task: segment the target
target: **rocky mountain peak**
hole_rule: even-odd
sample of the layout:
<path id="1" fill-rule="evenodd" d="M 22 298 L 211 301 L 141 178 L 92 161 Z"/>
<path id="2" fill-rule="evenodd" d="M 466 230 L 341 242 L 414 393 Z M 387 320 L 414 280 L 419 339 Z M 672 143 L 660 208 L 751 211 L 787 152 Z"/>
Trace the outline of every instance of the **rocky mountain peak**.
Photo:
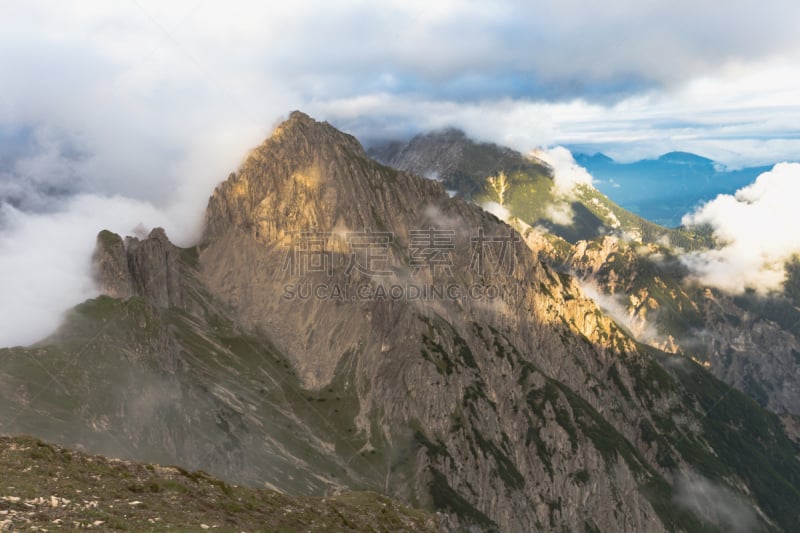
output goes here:
<path id="1" fill-rule="evenodd" d="M 348 302 L 349 313 L 343 313 L 344 306 L 314 298 L 301 301 L 276 299 L 288 284 L 299 283 L 304 286 L 369 287 L 382 283 L 405 284 L 432 280 L 423 276 L 453 275 L 460 284 L 468 282 L 470 259 L 470 232 L 480 226 L 497 233 L 510 234 L 514 231 L 493 217 L 459 199 L 450 199 L 440 183 L 383 166 L 368 157 L 355 139 L 297 111 L 248 157 L 241 167 L 216 189 L 208 204 L 205 233 L 200 260 L 204 284 L 237 313 L 237 318 L 251 330 L 271 330 L 278 344 L 290 355 L 307 387 L 320 387 L 330 381 L 343 354 L 377 346 L 377 354 L 392 344 L 375 331 L 391 326 L 385 301 Z M 442 269 L 419 272 L 415 281 L 409 260 L 413 232 L 424 230 L 439 231 L 453 251 L 447 253 L 452 262 Z M 305 272 L 296 277 L 286 263 L 309 249 L 304 234 L 313 236 L 316 256 L 335 265 L 323 272 Z M 373 279 L 362 270 L 346 271 L 354 256 L 377 253 L 379 269 L 392 275 Z M 518 239 L 510 255 L 530 257 L 530 253 Z M 353 239 L 371 240 L 359 248 Z M 398 300 L 392 307 L 410 307 Z M 384 315 L 378 327 L 371 320 Z"/>
<path id="2" fill-rule="evenodd" d="M 488 177 L 497 175 L 501 171 L 526 171 L 552 176 L 552 169 L 535 157 L 525 155 L 515 150 L 492 143 L 475 141 L 467 136 L 463 131 L 452 128 L 418 135 L 406 142 L 390 142 L 373 146 L 368 150 L 369 155 L 392 167 L 441 181 L 447 188 L 456 190 L 468 197 L 479 191 L 480 186 Z"/>
<path id="3" fill-rule="evenodd" d="M 291 112 L 287 120 L 281 123 L 265 143 L 270 140 L 279 141 L 284 145 L 290 145 L 297 149 L 298 155 L 307 154 L 312 146 L 316 148 L 326 145 L 339 144 L 345 146 L 357 153 L 364 153 L 363 147 L 356 138 L 335 128 L 327 122 L 317 121 L 303 112 L 295 110 Z"/>
<path id="4" fill-rule="evenodd" d="M 244 230 L 262 242 L 285 239 L 292 232 L 313 229 L 325 230 L 375 227 L 382 224 L 384 219 L 413 209 L 433 198 L 446 197 L 442 186 L 414 176 L 406 176 L 407 186 L 399 187 L 392 185 L 396 172 L 369 159 L 360 143 L 353 137 L 337 130 L 328 124 L 316 121 L 296 110 L 267 140 L 251 152 L 242 166 L 214 191 L 207 208 L 205 241 L 212 240 L 233 230 Z"/>

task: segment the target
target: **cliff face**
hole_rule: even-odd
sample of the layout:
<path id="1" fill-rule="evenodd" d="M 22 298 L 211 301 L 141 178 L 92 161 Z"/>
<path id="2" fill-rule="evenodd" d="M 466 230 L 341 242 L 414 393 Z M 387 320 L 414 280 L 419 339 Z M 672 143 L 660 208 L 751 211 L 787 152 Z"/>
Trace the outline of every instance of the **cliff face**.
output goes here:
<path id="1" fill-rule="evenodd" d="M 206 232 L 200 256 L 204 284 L 251 330 L 262 328 L 289 354 L 308 387 L 319 388 L 330 381 L 341 356 L 365 342 L 381 343 L 377 328 L 389 327 L 383 307 L 366 302 L 360 305 L 344 303 L 351 311 L 336 310 L 330 303 L 315 298 L 288 300 L 282 298 L 286 284 L 298 283 L 348 286 L 352 291 L 368 280 L 364 273 L 354 269 L 349 276 L 342 275 L 351 257 L 347 234 L 358 232 L 391 233 L 391 245 L 384 246 L 368 235 L 357 260 L 367 263 L 367 254 L 385 254 L 381 268 L 399 264 L 403 251 L 397 244 L 407 241 L 410 227 L 428 227 L 437 207 L 447 196 L 438 184 L 392 171 L 369 160 L 356 140 L 297 113 L 262 145 L 253 151 L 239 171 L 217 188 L 209 203 Z M 329 272 L 307 267 L 307 277 L 293 274 L 315 254 L 337 269 Z M 300 249 L 316 243 L 319 249 Z M 375 321 L 364 318 L 376 313 Z"/>
<path id="2" fill-rule="evenodd" d="M 426 175 L 437 175 L 457 192 L 472 198 L 479 203 L 492 199 L 509 209 L 510 220 L 521 232 L 538 257 L 558 270 L 573 274 L 608 304 L 618 320 L 639 339 L 660 349 L 693 357 L 708 367 L 712 373 L 777 413 L 800 414 L 800 386 L 796 377 L 800 371 L 800 308 L 791 293 L 798 281 L 789 276 L 786 294 L 768 298 L 747 295 L 736 297 L 698 287 L 690 282 L 674 251 L 713 245 L 708 235 L 667 229 L 645 221 L 620 208 L 603 195 L 590 188 L 574 189 L 571 224 L 564 226 L 552 225 L 541 215 L 558 203 L 545 180 L 535 180 L 537 160 L 495 145 L 476 143 L 457 130 L 419 135 L 405 143 L 397 142 L 373 148 L 370 153 L 394 167 Z M 488 180 L 502 173 L 509 177 L 503 201 L 493 195 Z M 547 226 L 548 233 L 530 231 L 530 226 Z M 586 210 L 591 211 L 594 217 L 586 217 Z M 602 231 L 591 232 L 602 224 Z"/>
<path id="3" fill-rule="evenodd" d="M 461 199 L 450 199 L 441 184 L 383 166 L 369 159 L 355 139 L 296 111 L 215 191 L 208 204 L 205 236 L 195 249 L 177 249 L 157 229 L 143 242 L 101 233 L 96 258 L 100 283 L 109 296 L 82 305 L 54 336 L 23 352 L 0 353 L 14 363 L 0 375 L 5 404 L 15 406 L 3 427 L 27 430 L 58 441 L 97 448 L 121 442 L 130 455 L 206 468 L 225 478 L 308 495 L 367 488 L 415 505 L 438 510 L 451 529 L 607 531 L 699 530 L 707 522 L 726 528 L 727 519 L 715 510 L 707 516 L 686 502 L 685 479 L 700 480 L 743 509 L 743 522 L 765 528 L 795 523 L 800 505 L 800 463 L 778 420 L 734 392 L 719 394 L 721 384 L 696 365 L 635 343 L 582 292 L 574 280 L 539 262 L 512 227 Z M 70 386 L 37 396 L 27 376 L 47 382 L 48 371 Z M 60 363 L 83 358 L 82 367 Z M 735 441 L 725 428 L 739 428 Z M 59 423 L 46 420 L 55 410 Z"/>
<path id="4" fill-rule="evenodd" d="M 615 299 L 627 315 L 627 323 L 645 334 L 647 342 L 662 349 L 694 357 L 720 379 L 746 393 L 776 413 L 800 414 L 800 385 L 797 378 L 800 373 L 800 343 L 786 319 L 779 323 L 781 316 L 771 317 L 764 298 L 733 297 L 712 289 L 699 287 L 685 281 L 687 273 L 674 256 L 669 257 L 669 251 L 657 246 L 638 247 L 611 237 L 607 237 L 596 243 L 578 242 L 566 261 L 566 267 L 582 279 L 596 285 L 599 290 Z M 753 302 L 761 302 L 760 310 Z"/>
<path id="5" fill-rule="evenodd" d="M 186 303 L 182 295 L 181 280 L 186 277 L 179 262 L 181 250 L 170 242 L 162 228 L 154 228 L 146 239 L 140 240 L 134 237 L 128 237 L 124 242 L 120 236 L 104 230 L 98 236 L 94 260 L 96 281 L 103 293 L 116 298 L 142 297 L 159 307 L 166 308 L 173 306 L 180 307 Z"/>
<path id="6" fill-rule="evenodd" d="M 579 407 L 595 414 L 594 405 L 618 405 L 617 395 L 598 381 L 608 366 L 619 365 L 622 380 L 632 380 L 621 361 L 639 361 L 632 344 L 571 284 L 536 261 L 511 228 L 477 208 L 449 197 L 437 183 L 385 168 L 369 160 L 354 140 L 301 114 L 295 114 L 267 142 L 252 153 L 239 172 L 218 188 L 209 202 L 207 231 L 199 258 L 204 285 L 252 331 L 266 332 L 292 361 L 306 387 L 322 390 L 343 372 L 358 396 L 357 428 L 366 449 L 407 455 L 379 468 L 385 488 L 411 500 L 452 510 L 463 504 L 476 521 L 495 522 L 507 530 L 583 523 L 582 513 L 589 512 L 600 528 L 613 527 L 603 508 L 625 509 L 623 527 L 659 529 L 658 516 L 647 499 L 637 492 L 625 499 L 615 496 L 618 488 L 629 494 L 637 485 L 638 460 L 614 462 L 613 475 L 591 476 L 592 483 L 572 479 L 581 472 L 598 472 L 604 456 L 580 430 L 570 418 L 591 415 L 575 412 L 552 378 L 584 392 L 587 383 L 596 383 L 599 392 L 587 395 Z M 472 287 L 507 291 L 497 299 L 445 298 L 428 303 L 403 299 L 288 299 L 279 297 L 290 286 L 340 285 L 347 295 L 358 294 L 360 289 L 455 286 L 463 296 Z M 343 272 L 348 264 L 347 236 L 371 228 L 392 234 L 381 276 Z M 320 250 L 330 251 L 332 271 L 295 274 L 284 267 L 294 242 L 289 237 L 313 230 L 321 236 Z M 433 268 L 412 269 L 413 231 L 431 229 L 446 231 L 448 260 Z M 506 263 L 500 269 L 477 272 L 472 263 L 476 251 L 470 242 L 481 230 L 486 236 L 508 239 Z M 558 510 L 566 483 L 577 499 L 586 502 L 583 509 Z M 605 336 L 611 349 L 591 346 Z"/>

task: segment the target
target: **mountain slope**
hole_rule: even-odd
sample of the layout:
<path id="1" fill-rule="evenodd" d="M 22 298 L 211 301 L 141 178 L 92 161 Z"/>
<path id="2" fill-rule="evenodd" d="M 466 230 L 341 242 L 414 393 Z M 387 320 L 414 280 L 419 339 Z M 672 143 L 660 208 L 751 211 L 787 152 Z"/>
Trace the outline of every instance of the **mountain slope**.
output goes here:
<path id="1" fill-rule="evenodd" d="M 370 493 L 345 494 L 323 499 L 292 497 L 272 491 L 251 489 L 227 484 L 200 471 L 190 472 L 180 468 L 120 461 L 69 450 L 27 437 L 0 438 L 0 469 L 3 473 L 3 492 L 0 498 L 0 527 L 2 531 L 70 528 L 130 531 L 197 530 L 232 531 L 386 531 L 437 531 L 435 518 L 427 513 L 402 507 L 383 497 Z"/>
<path id="2" fill-rule="evenodd" d="M 735 297 L 691 283 L 690 274 L 678 259 L 682 251 L 715 245 L 708 230 L 670 230 L 645 221 L 615 204 L 591 186 L 580 184 L 561 197 L 556 194 L 549 169 L 530 172 L 539 161 L 496 145 L 475 143 L 459 132 L 421 134 L 408 142 L 375 149 L 376 156 L 387 158 L 392 165 L 425 173 L 426 167 L 441 156 L 447 163 L 442 168 L 457 169 L 458 175 L 469 175 L 472 185 L 466 187 L 462 181 L 451 183 L 455 190 L 483 206 L 492 201 L 508 208 L 508 222 L 517 227 L 540 258 L 558 270 L 578 276 L 583 287 L 601 297 L 604 308 L 640 340 L 659 348 L 688 355 L 706 365 L 721 380 L 737 387 L 777 413 L 800 415 L 800 389 L 796 377 L 800 371 L 800 312 L 790 293 L 797 282 L 790 275 L 785 295 L 760 296 L 751 293 Z M 660 199 L 687 193 L 704 194 L 754 178 L 763 169 L 755 168 L 729 172 L 721 170 L 709 159 L 675 151 L 658 159 L 623 165 L 601 154 L 575 157 L 593 171 L 599 169 L 611 172 L 600 176 L 607 180 L 618 170 L 626 188 L 614 191 Z M 572 214 L 562 225 L 546 220 L 547 213 L 556 210 Z M 503 176 L 502 199 L 498 194 L 498 176 Z M 445 172 L 440 178 L 447 182 L 452 173 Z M 519 173 L 526 160 L 529 170 Z"/>
<path id="3" fill-rule="evenodd" d="M 101 232 L 95 261 L 105 296 L 79 306 L 58 333 L 33 347 L 1 351 L 2 432 L 28 432 L 92 450 L 122 448 L 126 456 L 155 456 L 159 462 L 201 466 L 225 479 L 310 495 L 345 489 L 378 491 L 417 507 L 442 511 L 446 528 L 513 531 L 548 530 L 692 531 L 730 529 L 729 519 L 718 508 L 698 509 L 687 495 L 699 484 L 742 510 L 741 522 L 762 530 L 790 530 L 800 508 L 800 461 L 778 420 L 736 391 L 729 391 L 700 367 L 636 343 L 581 292 L 574 280 L 539 262 L 512 227 L 460 198 L 450 198 L 442 184 L 371 161 L 355 139 L 295 111 L 214 193 L 209 202 L 204 236 L 196 248 L 176 249 L 158 229 L 142 242 Z"/>
<path id="4" fill-rule="evenodd" d="M 508 210 L 510 216 L 532 227 L 540 227 L 572 244 L 604 235 L 623 232 L 649 243 L 667 238 L 675 245 L 691 250 L 709 243 L 702 235 L 681 230 L 671 230 L 657 225 L 622 208 L 591 186 L 581 185 L 569 191 L 558 190 L 553 178 L 553 170 L 548 164 L 534 156 L 526 156 L 514 150 L 493 144 L 475 142 L 457 129 L 416 135 L 408 143 L 395 142 L 376 145 L 369 150 L 370 155 L 394 168 L 436 178 L 449 189 L 480 205 L 492 202 Z M 503 179 L 505 193 L 500 197 L 497 187 L 497 179 Z"/>
<path id="5" fill-rule="evenodd" d="M 683 266 L 674 250 L 661 246 L 644 247 L 638 244 L 607 237 L 596 241 L 579 243 L 561 265 L 604 295 L 617 310 L 618 319 L 632 328 L 641 340 L 658 347 L 690 356 L 704 365 L 717 377 L 746 393 L 776 413 L 800 415 L 800 355 L 800 344 L 797 327 L 800 322 L 800 312 L 786 295 L 777 294 L 766 297 L 754 294 L 732 296 L 715 289 L 702 287 L 692 283 L 687 269 Z"/>

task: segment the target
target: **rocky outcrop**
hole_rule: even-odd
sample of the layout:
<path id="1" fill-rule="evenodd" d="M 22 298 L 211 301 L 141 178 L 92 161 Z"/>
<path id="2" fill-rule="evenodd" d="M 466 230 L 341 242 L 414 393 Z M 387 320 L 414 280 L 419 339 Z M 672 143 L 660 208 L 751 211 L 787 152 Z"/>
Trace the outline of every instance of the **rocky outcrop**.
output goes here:
<path id="1" fill-rule="evenodd" d="M 117 298 L 128 298 L 132 296 L 141 296 L 159 307 L 181 306 L 184 302 L 181 285 L 182 275 L 179 259 L 182 251 L 170 242 L 163 228 L 154 228 L 146 239 L 142 240 L 135 237 L 127 237 L 124 243 L 120 236 L 106 230 L 99 232 L 94 259 L 95 279 L 102 293 Z"/>
<path id="2" fill-rule="evenodd" d="M 103 230 L 98 235 L 93 259 L 94 275 L 95 280 L 101 292 L 115 298 L 127 299 L 134 294 L 133 280 L 129 268 L 127 252 L 122 237 L 107 230 Z"/>

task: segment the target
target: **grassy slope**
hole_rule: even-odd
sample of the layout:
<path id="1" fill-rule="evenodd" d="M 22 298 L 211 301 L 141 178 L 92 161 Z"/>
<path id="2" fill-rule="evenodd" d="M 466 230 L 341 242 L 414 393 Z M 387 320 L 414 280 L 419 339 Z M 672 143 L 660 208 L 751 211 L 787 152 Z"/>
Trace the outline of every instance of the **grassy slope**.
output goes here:
<path id="1" fill-rule="evenodd" d="M 15 528 L 62 527 L 79 529 L 94 527 L 103 530 L 142 531 L 196 531 L 208 528 L 214 531 L 436 531 L 436 521 L 431 514 L 401 506 L 382 496 L 372 493 L 349 493 L 327 498 L 293 497 L 272 491 L 244 488 L 219 481 L 202 472 L 189 472 L 180 468 L 134 463 L 93 456 L 62 448 L 28 437 L 1 438 L 0 443 L 0 472 L 4 473 L 0 486 L 0 522 L 9 521 Z"/>
<path id="2" fill-rule="evenodd" d="M 701 235 L 680 229 L 668 229 L 648 221 L 622 208 L 591 186 L 579 185 L 571 197 L 561 197 L 555 192 L 552 178 L 532 167 L 508 174 L 511 184 L 506 203 L 511 215 L 532 226 L 542 225 L 558 236 L 573 244 L 579 240 L 589 240 L 617 230 L 637 235 L 643 243 L 655 242 L 667 236 L 672 244 L 687 249 L 694 249 L 709 245 L 708 239 Z M 547 212 L 550 207 L 556 205 L 567 205 L 572 214 L 572 224 L 566 225 L 558 224 L 549 219 Z M 473 197 L 478 204 L 488 201 L 498 201 L 496 195 L 485 187 Z"/>
<path id="3" fill-rule="evenodd" d="M 202 468 L 223 479 L 260 487 L 265 482 L 296 494 L 319 495 L 337 485 L 359 490 L 381 490 L 390 459 L 381 453 L 362 453 L 367 437 L 357 433 L 354 420 L 359 407 L 354 391 L 345 387 L 346 375 L 321 391 L 304 391 L 290 363 L 268 340 L 245 335 L 199 294 L 197 300 L 206 307 L 204 320 L 176 309 L 158 310 L 137 297 L 122 301 L 103 296 L 83 303 L 71 311 L 59 332 L 32 348 L 0 349 L 0 432 L 7 434 L 32 434 L 69 447 L 83 446 L 97 453 L 159 463 L 179 463 L 191 468 Z M 170 352 L 179 354 L 172 361 L 164 355 Z"/>

